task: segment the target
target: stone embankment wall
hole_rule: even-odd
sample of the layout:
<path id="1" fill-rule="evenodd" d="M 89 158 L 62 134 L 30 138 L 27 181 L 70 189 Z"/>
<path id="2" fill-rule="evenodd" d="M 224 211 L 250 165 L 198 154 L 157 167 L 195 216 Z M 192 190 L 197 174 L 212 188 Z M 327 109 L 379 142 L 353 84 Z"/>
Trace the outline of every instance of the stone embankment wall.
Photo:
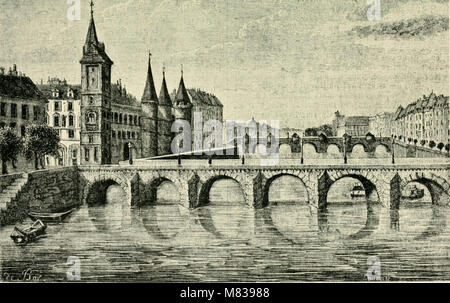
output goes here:
<path id="1" fill-rule="evenodd" d="M 83 181 L 80 177 L 76 166 L 50 170 L 36 171 L 28 174 L 28 181 L 18 192 L 8 205 L 7 209 L 1 212 L 0 217 L 0 226 L 11 224 L 26 219 L 28 210 L 29 211 L 56 212 L 66 210 L 81 205 L 82 201 L 80 190 Z M 6 187 L 13 182 L 15 177 L 20 177 L 20 175 L 9 175 L 0 177 L 0 189 L 3 185 Z"/>

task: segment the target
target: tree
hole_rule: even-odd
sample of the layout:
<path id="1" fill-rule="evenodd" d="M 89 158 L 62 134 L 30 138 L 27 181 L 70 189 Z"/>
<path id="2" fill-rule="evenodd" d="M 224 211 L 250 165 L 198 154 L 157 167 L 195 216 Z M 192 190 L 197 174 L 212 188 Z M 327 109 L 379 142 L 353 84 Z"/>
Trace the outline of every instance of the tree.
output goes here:
<path id="1" fill-rule="evenodd" d="M 305 131 L 305 136 L 309 137 L 313 137 L 317 136 L 317 129 L 315 128 L 307 128 Z"/>
<path id="2" fill-rule="evenodd" d="M 26 128 L 24 146 L 24 153 L 27 159 L 30 160 L 34 159 L 35 169 L 38 170 L 39 168 L 39 159 L 40 159 L 47 155 L 57 156 L 59 147 L 60 139 L 58 132 L 54 129 L 46 125 L 31 125 Z"/>
<path id="3" fill-rule="evenodd" d="M 2 163 L 2 174 L 8 174 L 7 167 L 7 161 L 16 161 L 18 156 L 22 149 L 22 141 L 15 131 L 8 127 L 0 128 L 0 155 Z"/>
<path id="4" fill-rule="evenodd" d="M 432 150 L 436 145 L 436 143 L 434 141 L 430 141 L 429 144 L 429 146 Z"/>
<path id="5" fill-rule="evenodd" d="M 426 143 L 425 140 L 421 140 L 420 143 L 423 147 Z"/>
<path id="6" fill-rule="evenodd" d="M 445 146 L 444 143 L 440 142 L 437 146 L 437 147 L 441 152 L 444 147 Z"/>
<path id="7" fill-rule="evenodd" d="M 325 125 L 321 125 L 317 130 L 317 132 L 321 132 L 326 135 L 324 136 L 331 137 L 333 136 L 333 130 L 332 126 L 328 124 L 323 124 Z"/>

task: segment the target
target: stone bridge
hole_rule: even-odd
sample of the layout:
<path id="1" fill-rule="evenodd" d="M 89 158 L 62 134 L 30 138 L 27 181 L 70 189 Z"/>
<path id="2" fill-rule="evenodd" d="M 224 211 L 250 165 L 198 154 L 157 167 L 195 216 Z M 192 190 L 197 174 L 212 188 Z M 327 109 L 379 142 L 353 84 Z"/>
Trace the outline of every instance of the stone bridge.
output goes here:
<path id="1" fill-rule="evenodd" d="M 356 145 L 361 145 L 366 153 L 370 155 L 375 153 L 377 146 L 384 146 L 387 152 L 391 152 L 392 146 L 392 138 L 386 137 L 376 137 L 370 134 L 366 136 L 364 137 L 327 137 L 324 135 L 320 135 L 317 137 L 302 137 L 280 138 L 279 143 L 280 145 L 289 145 L 293 153 L 301 153 L 302 146 L 309 145 L 313 146 L 316 153 L 327 153 L 330 146 L 336 146 L 340 153 L 351 153 Z"/>
<path id="2" fill-rule="evenodd" d="M 110 166 L 87 166 L 78 168 L 81 179 L 83 203 L 90 204 L 105 201 L 107 188 L 112 185 L 119 185 L 126 194 L 128 204 L 133 207 L 157 202 L 157 189 L 164 182 L 172 182 L 178 190 L 180 195 L 180 203 L 187 208 L 194 208 L 209 204 L 209 192 L 214 182 L 223 179 L 231 179 L 240 184 L 247 206 L 257 208 L 262 208 L 270 204 L 269 197 L 269 188 L 276 179 L 282 176 L 292 176 L 298 178 L 305 187 L 311 209 L 323 209 L 327 207 L 327 195 L 329 190 L 334 183 L 342 178 L 349 177 L 359 180 L 363 184 L 367 198 L 378 201 L 387 208 L 398 209 L 402 191 L 410 182 L 417 182 L 423 184 L 429 190 L 434 204 L 441 205 L 448 205 L 450 189 L 449 178 L 449 164 L 418 164 L 413 167 L 409 165 L 323 165 L 281 166 L 221 166 L 194 168 L 171 165 L 154 167 L 151 161 L 148 165 Z"/>

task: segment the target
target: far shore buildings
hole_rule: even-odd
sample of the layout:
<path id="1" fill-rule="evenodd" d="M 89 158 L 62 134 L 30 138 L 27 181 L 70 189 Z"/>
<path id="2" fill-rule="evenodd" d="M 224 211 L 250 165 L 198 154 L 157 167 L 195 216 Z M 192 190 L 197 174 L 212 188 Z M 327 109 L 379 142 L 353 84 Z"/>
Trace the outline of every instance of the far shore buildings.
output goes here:
<path id="1" fill-rule="evenodd" d="M 442 142 L 445 145 L 449 143 L 450 134 L 449 123 L 449 106 L 448 104 L 449 96 L 439 95 L 432 93 L 426 97 L 426 95 L 405 107 L 399 106 L 393 117 L 393 134 L 395 139 L 408 143 L 416 142 L 421 145 L 429 144 L 432 140 L 437 145 Z"/>
<path id="2" fill-rule="evenodd" d="M 335 118 L 332 123 L 332 127 L 334 135 L 338 137 L 342 137 L 345 134 L 349 135 L 353 137 L 361 137 L 365 136 L 370 131 L 369 126 L 370 128 L 369 121 L 370 121 L 368 116 L 350 116 L 346 117 L 345 115 L 341 115 L 339 111 L 335 113 Z"/>
<path id="3" fill-rule="evenodd" d="M 25 134 L 25 127 L 30 124 L 38 124 L 45 123 L 45 113 L 47 100 L 30 78 L 18 71 L 15 64 L 7 73 L 3 67 L 0 67 L 0 127 L 8 126 L 16 130 L 17 134 L 23 137 Z M 20 155 L 16 163 L 7 163 L 9 173 L 17 172 L 34 168 L 33 164 L 28 162 Z"/>

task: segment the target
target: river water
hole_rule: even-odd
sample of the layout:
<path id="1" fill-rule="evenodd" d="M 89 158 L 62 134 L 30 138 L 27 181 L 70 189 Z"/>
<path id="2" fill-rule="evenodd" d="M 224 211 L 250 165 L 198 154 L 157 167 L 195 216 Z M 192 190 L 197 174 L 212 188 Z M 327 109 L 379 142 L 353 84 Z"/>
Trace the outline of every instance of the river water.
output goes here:
<path id="1" fill-rule="evenodd" d="M 74 263 L 67 260 L 80 260 L 80 281 L 101 282 L 112 281 L 131 282 L 135 281 L 164 282 L 216 282 L 353 281 L 368 281 L 367 276 L 387 281 L 450 280 L 450 233 L 448 225 L 449 208 L 433 207 L 428 192 L 423 199 L 414 201 L 404 200 L 398 212 L 390 211 L 373 201 L 350 198 L 349 191 L 357 182 L 351 179 L 338 181 L 330 191 L 327 213 L 318 213 L 308 207 L 305 189 L 296 180 L 284 176 L 273 183 L 270 193 L 271 206 L 261 210 L 254 210 L 244 205 L 239 186 L 231 181 L 217 181 L 210 193 L 211 205 L 194 210 L 186 209 L 177 204 L 177 191 L 170 183 L 163 184 L 158 191 L 158 204 L 137 209 L 130 209 L 120 188 L 112 186 L 108 191 L 108 204 L 92 207 L 84 206 L 70 216 L 63 224 L 48 226 L 47 237 L 25 247 L 16 247 L 9 237 L 13 226 L 0 228 L 0 272 L 3 281 L 66 281 Z M 32 221 L 25 221 L 22 226 L 30 225 Z"/>

